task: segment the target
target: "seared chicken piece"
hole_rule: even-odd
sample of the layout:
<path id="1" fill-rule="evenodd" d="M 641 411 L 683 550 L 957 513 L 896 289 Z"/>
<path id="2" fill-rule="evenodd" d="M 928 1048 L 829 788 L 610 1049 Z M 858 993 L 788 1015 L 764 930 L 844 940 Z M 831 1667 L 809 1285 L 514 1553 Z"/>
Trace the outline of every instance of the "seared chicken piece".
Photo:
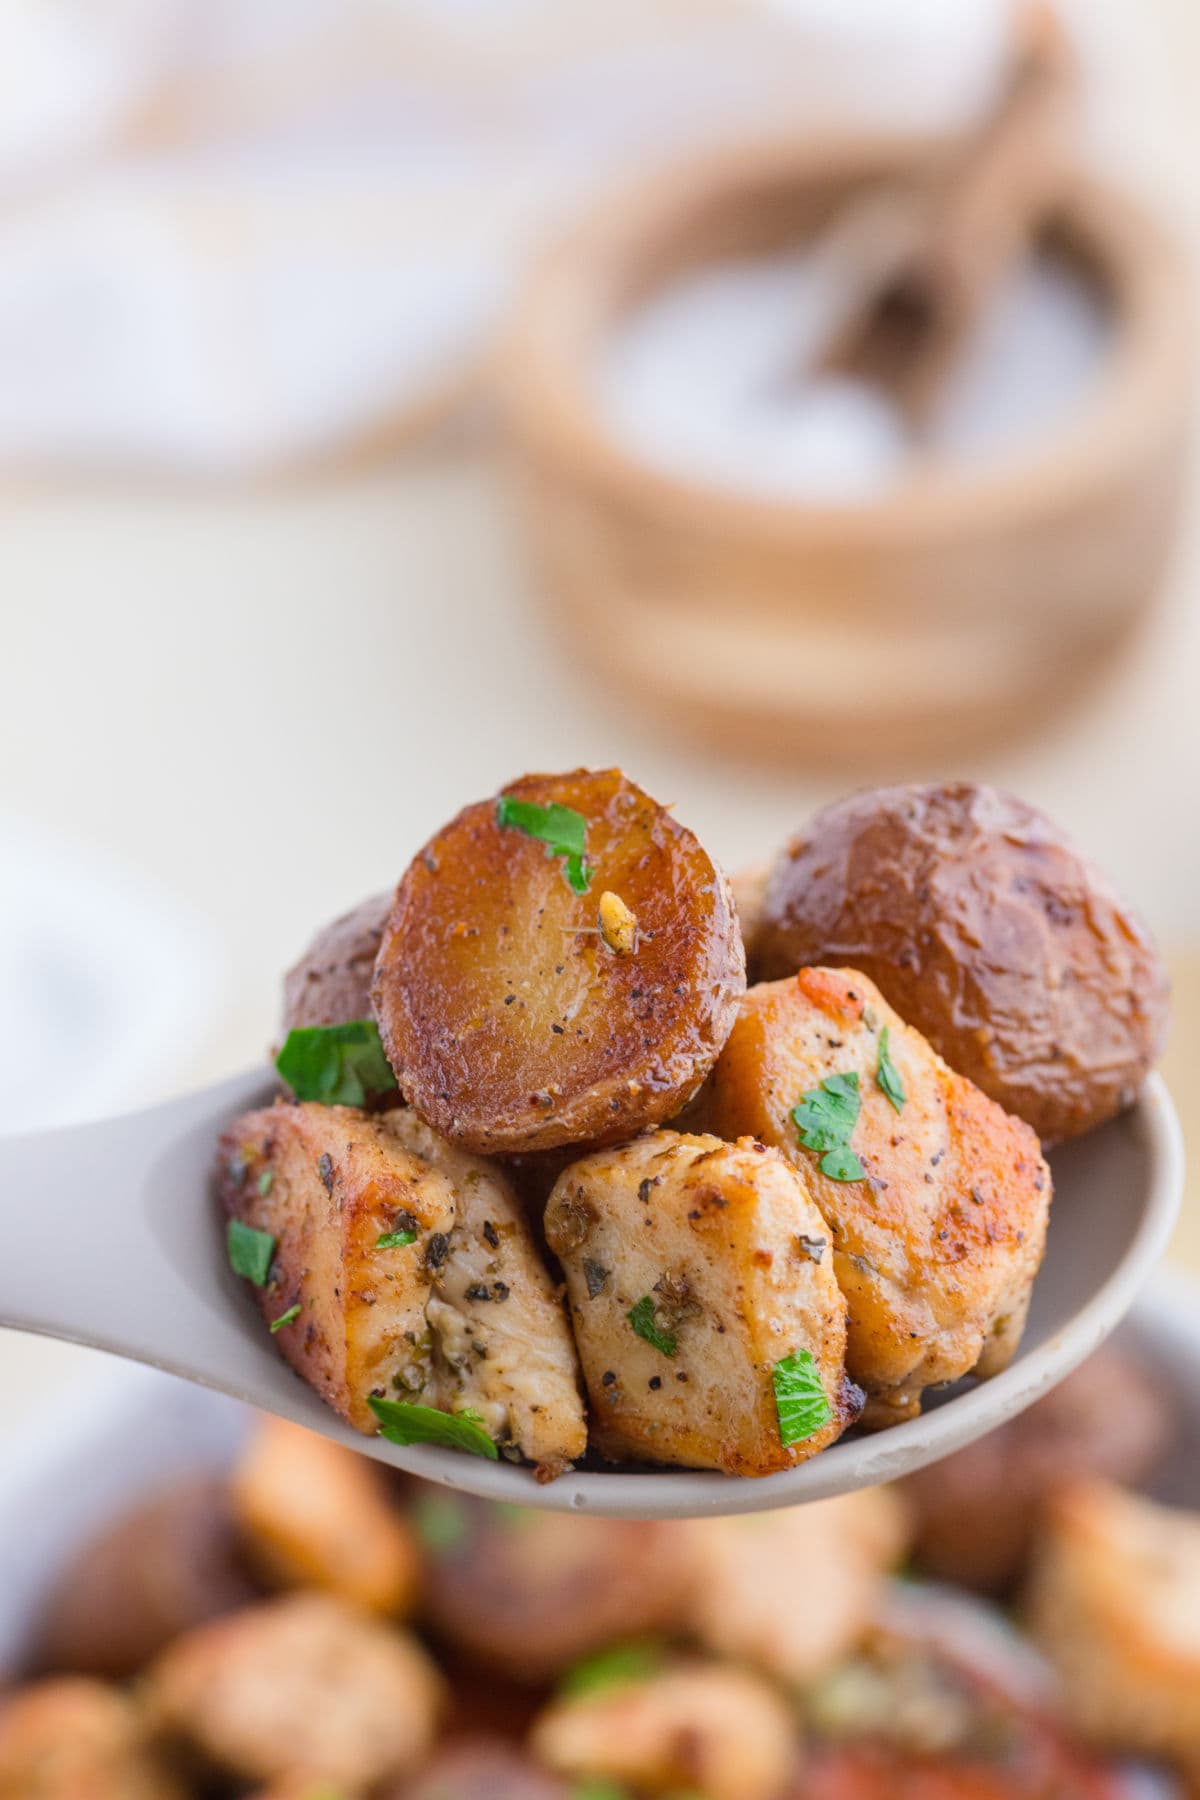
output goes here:
<path id="1" fill-rule="evenodd" d="M 386 1494 L 377 1468 L 364 1457 L 286 1420 L 264 1417 L 230 1475 L 231 1502 L 249 1560 L 271 1586 L 312 1587 L 335 1594 L 365 1611 L 396 1617 L 409 1613 L 415 1601 L 420 1573 L 418 1547 L 411 1529 Z"/>
<path id="2" fill-rule="evenodd" d="M 530 1744 L 537 1758 L 564 1775 L 626 1783 L 647 1797 L 685 1792 L 703 1795 L 705 1800 L 778 1800 L 787 1790 L 796 1752 L 796 1735 L 791 1712 L 779 1691 L 756 1675 L 731 1665 L 694 1663 L 676 1665 L 643 1679 L 617 1683 L 577 1698 L 564 1698 L 552 1703 L 534 1724 Z"/>
<path id="3" fill-rule="evenodd" d="M 752 1665 L 792 1687 L 808 1683 L 858 1641 L 871 1618 L 886 1576 L 902 1555 L 906 1544 L 905 1513 L 893 1488 L 874 1488 L 775 1512 L 687 1521 L 676 1527 L 686 1543 L 695 1574 L 688 1586 L 687 1622 L 697 1639 L 713 1654 Z"/>
<path id="4" fill-rule="evenodd" d="M 492 1437 L 553 1471 L 583 1452 L 586 1432 L 571 1334 L 515 1192 L 499 1168 L 444 1145 L 407 1110 L 371 1116 L 347 1107 L 287 1103 L 242 1117 L 221 1140 L 220 1188 L 229 1215 L 275 1238 L 274 1259 L 259 1301 L 284 1356 L 346 1420 L 367 1433 L 377 1429 L 368 1399 L 375 1394 L 452 1412 L 476 1408 Z"/>
<path id="5" fill-rule="evenodd" d="M 139 1711 L 126 1695 L 92 1679 L 66 1677 L 33 1683 L 0 1699 L 0 1800 L 184 1800 L 185 1791 L 147 1745 L 147 1736 Z"/>
<path id="6" fill-rule="evenodd" d="M 844 1377 L 845 1310 L 827 1250 L 828 1233 L 799 1176 L 780 1155 L 748 1139 L 734 1144 L 662 1130 L 575 1163 L 558 1179 L 546 1210 L 546 1235 L 566 1274 L 572 1321 L 593 1409 L 593 1443 L 605 1456 L 717 1469 L 756 1477 L 795 1465 L 826 1447 L 854 1420 L 860 1397 Z M 797 1404 L 784 1406 L 793 1388 Z"/>
<path id="7" fill-rule="evenodd" d="M 388 1114 L 387 1130 L 397 1142 L 451 1182 L 455 1200 L 455 1224 L 425 1312 L 433 1344 L 436 1400 L 430 1402 L 448 1410 L 474 1409 L 496 1441 L 515 1444 L 525 1458 L 548 1470 L 582 1455 L 588 1444 L 577 1356 L 563 1303 L 534 1242 L 527 1215 L 511 1181 L 498 1166 L 447 1143 L 407 1107 Z"/>
<path id="8" fill-rule="evenodd" d="M 1026 1600 L 1033 1632 L 1057 1668 L 1074 1721 L 1089 1740 L 1106 1749 L 1163 1758 L 1185 1765 L 1200 1788 L 1200 1514 L 1169 1509 L 1102 1482 L 1082 1482 L 1062 1489 L 1046 1509 Z"/>
<path id="9" fill-rule="evenodd" d="M 283 1029 L 339 1025 L 371 1017 L 370 991 L 375 962 L 392 901 L 391 890 L 368 899 L 320 930 L 298 962 L 285 975 Z"/>
<path id="10" fill-rule="evenodd" d="M 440 1677 L 416 1640 L 329 1597 L 307 1592 L 268 1602 L 182 1636 L 165 1652 L 149 1675 L 148 1701 L 158 1722 L 219 1770 L 247 1781 L 277 1782 L 301 1772 L 356 1790 L 415 1770 L 431 1750 L 442 1693 Z"/>
<path id="11" fill-rule="evenodd" d="M 552 1680 L 580 1661 L 621 1640 L 675 1630 L 687 1616 L 687 1595 L 696 1578 L 695 1558 L 681 1526 L 673 1523 L 629 1521 L 517 1511 L 461 1496 L 430 1492 L 413 1505 L 413 1519 L 427 1549 L 423 1618 L 441 1640 L 512 1679 L 538 1684 Z"/>
<path id="12" fill-rule="evenodd" d="M 853 971 L 806 968 L 789 979 L 756 986 L 745 995 L 739 1018 L 699 1104 L 706 1128 L 730 1139 L 748 1133 L 781 1151 L 799 1171 L 827 1226 L 834 1269 L 849 1306 L 847 1371 L 868 1393 L 867 1424 L 886 1425 L 917 1414 L 923 1389 L 973 1372 L 985 1377 L 1005 1368 L 1020 1341 L 1033 1281 L 1043 1256 L 1052 1181 L 1034 1133 L 948 1068 L 919 1034 L 902 1023 L 870 981 Z M 844 1154 L 829 1148 L 831 1137 L 807 1130 L 816 1147 L 805 1148 L 793 1110 L 809 1096 L 803 1117 L 828 1122 L 832 1131 L 854 1117 Z M 833 1077 L 846 1097 L 845 1077 L 855 1086 L 846 1109 L 821 1086 Z"/>

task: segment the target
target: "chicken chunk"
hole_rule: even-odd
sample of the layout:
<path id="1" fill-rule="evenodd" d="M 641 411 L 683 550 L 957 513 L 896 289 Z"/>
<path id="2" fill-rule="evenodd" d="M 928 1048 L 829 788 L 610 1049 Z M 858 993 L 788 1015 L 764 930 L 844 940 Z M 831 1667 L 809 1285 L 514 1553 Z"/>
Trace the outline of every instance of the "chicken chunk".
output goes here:
<path id="1" fill-rule="evenodd" d="M 424 1383 L 422 1359 L 426 1354 L 426 1307 L 455 1222 L 454 1190 L 448 1179 L 403 1149 L 381 1120 L 353 1109 L 307 1102 L 278 1105 L 240 1117 L 220 1141 L 219 1190 L 227 1215 L 274 1238 L 274 1254 L 267 1280 L 257 1292 L 264 1319 L 276 1325 L 275 1343 L 286 1359 L 342 1417 L 361 1431 L 374 1434 L 377 1424 L 367 1400 L 372 1393 L 416 1392 Z M 381 1249 L 379 1239 L 398 1232 L 413 1241 Z"/>
<path id="2" fill-rule="evenodd" d="M 150 1747 L 138 1709 L 126 1695 L 95 1680 L 77 1677 L 46 1680 L 14 1691 L 0 1699 L 0 1800 L 184 1800 L 185 1790 Z"/>
<path id="3" fill-rule="evenodd" d="M 904 1479 L 903 1491 L 916 1519 L 915 1554 L 923 1570 L 936 1578 L 986 1592 L 1006 1592 L 1022 1577 L 1033 1548 L 1043 1502 L 1066 1481 L 1093 1475 L 1133 1485 L 1148 1473 L 1170 1440 L 1175 1412 L 1162 1384 L 1115 1347 L 1104 1348 L 1023 1413 L 954 1454 Z"/>
<path id="4" fill-rule="evenodd" d="M 905 1513 L 893 1489 L 875 1488 L 776 1512 L 688 1521 L 677 1528 L 686 1543 L 695 1575 L 688 1585 L 687 1620 L 695 1637 L 709 1652 L 751 1665 L 794 1688 L 810 1681 L 856 1644 L 867 1626 L 887 1573 L 905 1550 Z"/>
<path id="5" fill-rule="evenodd" d="M 791 1712 L 778 1690 L 756 1675 L 729 1665 L 695 1663 L 669 1667 L 645 1679 L 617 1683 L 595 1692 L 554 1702 L 535 1723 L 530 1743 L 537 1758 L 566 1776 L 627 1783 L 647 1797 L 682 1792 L 701 1794 L 708 1800 L 778 1800 L 786 1791 L 796 1752 L 796 1737 Z"/>
<path id="6" fill-rule="evenodd" d="M 415 1504 L 413 1518 L 426 1546 L 425 1620 L 441 1640 L 510 1677 L 533 1683 L 551 1680 L 576 1663 L 618 1641 L 674 1629 L 686 1618 L 687 1592 L 695 1578 L 695 1559 L 681 1527 L 677 1525 L 546 1514 L 495 1506 L 463 1496 L 431 1493 Z"/>
<path id="7" fill-rule="evenodd" d="M 1034 1633 L 1057 1668 L 1076 1724 L 1091 1742 L 1108 1749 L 1177 1761 L 1189 1769 L 1200 1786 L 1200 1514 L 1173 1510 L 1102 1482 L 1081 1482 L 1062 1489 L 1047 1508 L 1026 1600 Z"/>
<path id="8" fill-rule="evenodd" d="M 339 1025 L 371 1017 L 370 992 L 375 962 L 392 901 L 392 890 L 371 897 L 323 928 L 284 979 L 283 1031 L 307 1027 Z"/>
<path id="9" fill-rule="evenodd" d="M 445 1145 L 404 1108 L 372 1117 L 349 1107 L 284 1103 L 240 1119 L 222 1139 L 220 1187 L 228 1214 L 275 1239 L 274 1261 L 259 1300 L 285 1357 L 345 1419 L 364 1432 L 377 1429 L 369 1398 L 378 1394 L 448 1411 L 476 1409 L 493 1438 L 549 1469 L 562 1467 L 585 1448 L 586 1431 L 571 1334 L 517 1195 L 499 1168 Z"/>
<path id="10" fill-rule="evenodd" d="M 794 977 L 752 988 L 701 1101 L 705 1127 L 728 1139 L 747 1133 L 780 1150 L 800 1172 L 825 1222 L 837 1278 L 849 1305 L 847 1371 L 868 1393 L 867 1424 L 885 1425 L 917 1414 L 923 1389 L 967 1375 L 989 1376 L 1007 1366 L 1021 1338 L 1032 1284 L 1042 1258 L 1051 1194 L 1050 1175 L 1034 1133 L 957 1075 L 889 1008 L 871 982 L 853 971 L 805 968 Z"/>
<path id="11" fill-rule="evenodd" d="M 404 1775 L 418 1766 L 431 1749 L 443 1691 L 435 1669 L 415 1639 L 356 1612 L 330 1596 L 306 1593 L 271 1601 L 183 1635 L 164 1653 L 149 1675 L 149 1705 L 160 1723 L 217 1769 L 248 1781 L 277 1782 L 301 1773 L 355 1789 Z"/>
<path id="12" fill-rule="evenodd" d="M 860 1398 L 844 1376 L 845 1310 L 825 1247 L 826 1229 L 798 1174 L 780 1155 L 748 1139 L 732 1144 L 660 1129 L 616 1150 L 598 1152 L 567 1169 L 555 1185 L 546 1212 L 546 1240 L 563 1264 L 575 1333 L 593 1410 L 593 1443 L 603 1454 L 759 1476 L 800 1463 L 836 1439 L 856 1415 Z M 784 1407 L 788 1390 L 795 1390 L 796 1405 Z"/>
<path id="13" fill-rule="evenodd" d="M 280 1419 L 263 1418 L 229 1478 L 232 1506 L 250 1559 L 274 1587 L 314 1587 L 336 1594 L 362 1610 L 395 1617 L 408 1613 L 415 1601 L 420 1571 L 418 1544 L 401 1514 L 387 1499 L 377 1469 L 364 1458 L 319 1435 Z"/>
<path id="14" fill-rule="evenodd" d="M 405 1107 L 388 1115 L 387 1129 L 400 1145 L 450 1181 L 455 1199 L 455 1225 L 425 1313 L 433 1345 L 437 1405 L 449 1410 L 474 1409 L 496 1441 L 515 1444 L 523 1456 L 548 1471 L 582 1455 L 588 1444 L 577 1355 L 562 1299 L 537 1248 L 524 1208 L 511 1181 L 498 1166 L 448 1143 Z"/>

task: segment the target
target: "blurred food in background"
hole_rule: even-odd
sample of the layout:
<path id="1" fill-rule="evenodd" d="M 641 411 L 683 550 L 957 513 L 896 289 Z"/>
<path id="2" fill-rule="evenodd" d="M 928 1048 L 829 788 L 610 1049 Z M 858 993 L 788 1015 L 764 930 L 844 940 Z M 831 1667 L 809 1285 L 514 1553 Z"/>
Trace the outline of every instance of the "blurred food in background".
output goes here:
<path id="1" fill-rule="evenodd" d="M 528 1514 L 390 1476 L 351 1453 L 275 1419 L 259 1423 L 227 1474 L 177 1478 L 65 1554 L 0 1707 L 0 1796 L 54 1800 L 160 1800 L 267 1793 L 281 1800 L 498 1800 L 651 1800 L 684 1794 L 704 1800 L 1119 1800 L 1136 1792 L 1173 1796 L 1200 1763 L 1200 1723 L 1193 1706 L 1200 1641 L 1179 1609 L 1200 1543 L 1200 1518 L 1135 1495 L 1177 1423 L 1170 1402 L 1149 1372 L 1110 1348 L 1010 1428 L 907 1484 L 748 1519 L 649 1524 Z M 1004 1545 L 1004 1592 L 1022 1597 L 1026 1627 L 971 1590 L 995 1585 L 988 1541 Z M 1151 1427 L 1130 1434 L 1096 1402 L 1106 1392 L 1121 1409 L 1149 1407 Z M 938 1481 L 963 1498 L 962 1513 L 948 1519 Z M 1052 1440 L 1073 1446 L 1056 1464 L 1041 1448 Z"/>

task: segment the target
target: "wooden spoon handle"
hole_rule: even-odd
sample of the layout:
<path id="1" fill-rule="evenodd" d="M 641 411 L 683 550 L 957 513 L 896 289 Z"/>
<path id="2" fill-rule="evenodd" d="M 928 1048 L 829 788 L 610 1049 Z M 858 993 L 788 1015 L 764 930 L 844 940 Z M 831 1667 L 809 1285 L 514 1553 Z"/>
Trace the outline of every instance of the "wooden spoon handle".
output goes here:
<path id="1" fill-rule="evenodd" d="M 830 342 L 818 365 L 821 371 L 851 374 L 874 381 L 891 393 L 916 425 L 923 422 L 990 293 L 1023 249 L 1062 191 L 1076 115 L 1078 84 L 1074 57 L 1051 8 L 1041 5 L 1027 12 L 1021 49 L 1001 107 L 934 178 L 910 223 L 909 242 Z"/>

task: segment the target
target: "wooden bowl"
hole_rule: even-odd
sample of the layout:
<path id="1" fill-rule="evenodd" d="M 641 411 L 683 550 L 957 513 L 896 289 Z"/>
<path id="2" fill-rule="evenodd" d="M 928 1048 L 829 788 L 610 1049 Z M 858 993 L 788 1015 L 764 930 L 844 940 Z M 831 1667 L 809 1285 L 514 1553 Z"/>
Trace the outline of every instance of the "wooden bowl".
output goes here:
<path id="1" fill-rule="evenodd" d="M 1079 405 L 1051 429 L 971 469 L 927 459 L 876 499 L 830 506 L 753 496 L 646 466 L 603 417 L 598 353 L 621 316 L 665 282 L 719 259 L 797 247 L 877 182 L 916 172 L 938 146 L 899 139 L 858 139 L 742 147 L 655 176 L 603 202 L 545 257 L 532 278 L 507 346 L 503 380 L 518 505 L 544 591 L 590 665 L 679 727 L 744 751 L 830 760 L 921 757 L 1043 716 L 1106 660 L 1158 589 L 1178 514 L 1191 408 L 1191 283 L 1182 255 L 1141 208 L 1100 179 L 1077 177 L 1048 236 L 1099 288 L 1112 322 L 1106 359 Z"/>

